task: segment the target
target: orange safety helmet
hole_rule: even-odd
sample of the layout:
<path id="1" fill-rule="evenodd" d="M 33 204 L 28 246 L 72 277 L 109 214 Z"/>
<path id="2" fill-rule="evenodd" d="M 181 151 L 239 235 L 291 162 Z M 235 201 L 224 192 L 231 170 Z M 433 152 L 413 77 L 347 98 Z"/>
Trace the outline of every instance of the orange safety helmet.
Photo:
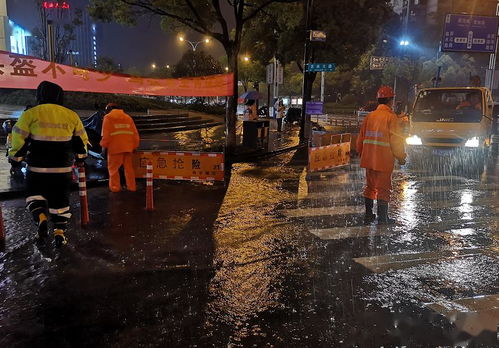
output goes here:
<path id="1" fill-rule="evenodd" d="M 112 111 L 113 109 L 117 109 L 118 107 L 119 106 L 115 103 L 108 103 L 105 108 L 105 112 L 108 113 Z"/>
<path id="2" fill-rule="evenodd" d="M 378 91 L 377 94 L 377 98 L 379 99 L 388 98 L 392 98 L 395 96 L 394 92 L 392 88 L 388 86 L 381 86 Z"/>

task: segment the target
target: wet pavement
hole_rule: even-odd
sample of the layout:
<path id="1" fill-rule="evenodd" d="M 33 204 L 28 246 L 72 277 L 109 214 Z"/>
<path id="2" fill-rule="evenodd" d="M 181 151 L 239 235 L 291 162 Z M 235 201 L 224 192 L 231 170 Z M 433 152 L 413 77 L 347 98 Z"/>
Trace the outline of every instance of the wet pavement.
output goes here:
<path id="1" fill-rule="evenodd" d="M 8 237 L 0 257 L 0 347 L 403 347 L 499 347 L 496 328 L 499 323 L 499 194 L 498 185 L 499 165 L 497 156 L 489 158 L 484 172 L 442 174 L 432 168 L 402 167 L 394 172 L 394 198 L 392 213 L 398 224 L 389 226 L 363 225 L 363 200 L 361 196 L 364 176 L 355 159 L 351 165 L 321 173 L 307 174 L 304 150 L 298 150 L 254 163 L 240 163 L 233 166 L 228 185 L 155 181 L 155 212 L 145 212 L 144 182 L 139 182 L 139 192 L 112 194 L 104 187 L 89 189 L 91 225 L 84 229 L 79 227 L 77 194 L 72 195 L 75 207 L 69 246 L 57 252 L 51 245 L 38 246 L 34 243 L 33 226 L 24 212 L 24 202 L 18 198 L 1 202 Z"/>

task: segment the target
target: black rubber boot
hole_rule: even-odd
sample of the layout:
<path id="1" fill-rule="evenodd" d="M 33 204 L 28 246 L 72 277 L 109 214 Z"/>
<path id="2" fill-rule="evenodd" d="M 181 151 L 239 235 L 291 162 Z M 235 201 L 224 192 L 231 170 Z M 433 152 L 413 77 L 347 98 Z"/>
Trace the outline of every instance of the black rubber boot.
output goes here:
<path id="1" fill-rule="evenodd" d="M 48 236 L 48 220 L 46 214 L 42 213 L 40 213 L 38 219 L 38 227 L 37 231 L 38 235 L 38 241 L 43 242 Z"/>
<path id="2" fill-rule="evenodd" d="M 374 201 L 373 200 L 366 197 L 365 198 L 365 208 L 366 210 L 364 220 L 364 224 L 368 225 L 374 222 L 376 218 L 376 216 L 373 212 Z"/>
<path id="3" fill-rule="evenodd" d="M 378 200 L 377 202 L 378 222 L 379 225 L 394 224 L 395 220 L 388 217 L 388 201 Z"/>
<path id="4" fill-rule="evenodd" d="M 60 229 L 55 229 L 54 232 L 54 239 L 55 245 L 58 249 L 59 248 L 67 244 L 68 241 L 66 236 L 65 235 L 65 231 Z"/>

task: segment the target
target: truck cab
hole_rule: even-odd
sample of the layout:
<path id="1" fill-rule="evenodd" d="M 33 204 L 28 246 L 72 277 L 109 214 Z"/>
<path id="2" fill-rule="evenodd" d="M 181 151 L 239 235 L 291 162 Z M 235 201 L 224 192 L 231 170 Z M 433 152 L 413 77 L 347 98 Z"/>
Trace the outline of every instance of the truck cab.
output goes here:
<path id="1" fill-rule="evenodd" d="M 454 87 L 450 88 L 429 88 L 421 90 L 416 98 L 410 118 L 410 135 L 406 140 L 408 150 L 426 150 L 426 156 L 444 155 L 453 156 L 458 149 L 460 154 L 464 151 L 482 155 L 485 150 L 490 146 L 493 127 L 493 102 L 492 95 L 489 89 L 481 87 Z"/>

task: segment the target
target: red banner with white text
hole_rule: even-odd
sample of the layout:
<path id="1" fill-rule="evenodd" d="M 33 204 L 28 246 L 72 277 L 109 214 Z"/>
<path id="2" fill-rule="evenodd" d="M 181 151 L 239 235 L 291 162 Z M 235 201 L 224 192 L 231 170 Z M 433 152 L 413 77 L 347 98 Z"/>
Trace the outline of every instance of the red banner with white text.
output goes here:
<path id="1" fill-rule="evenodd" d="M 200 77 L 169 79 L 160 79 L 136 77 L 120 74 L 107 73 L 54 63 L 31 57 L 0 51 L 0 88 L 27 89 L 36 89 L 39 83 L 45 80 L 59 84 L 65 91 L 143 95 L 166 96 L 185 96 L 204 97 L 229 96 L 233 95 L 233 74 L 223 74 Z"/>

